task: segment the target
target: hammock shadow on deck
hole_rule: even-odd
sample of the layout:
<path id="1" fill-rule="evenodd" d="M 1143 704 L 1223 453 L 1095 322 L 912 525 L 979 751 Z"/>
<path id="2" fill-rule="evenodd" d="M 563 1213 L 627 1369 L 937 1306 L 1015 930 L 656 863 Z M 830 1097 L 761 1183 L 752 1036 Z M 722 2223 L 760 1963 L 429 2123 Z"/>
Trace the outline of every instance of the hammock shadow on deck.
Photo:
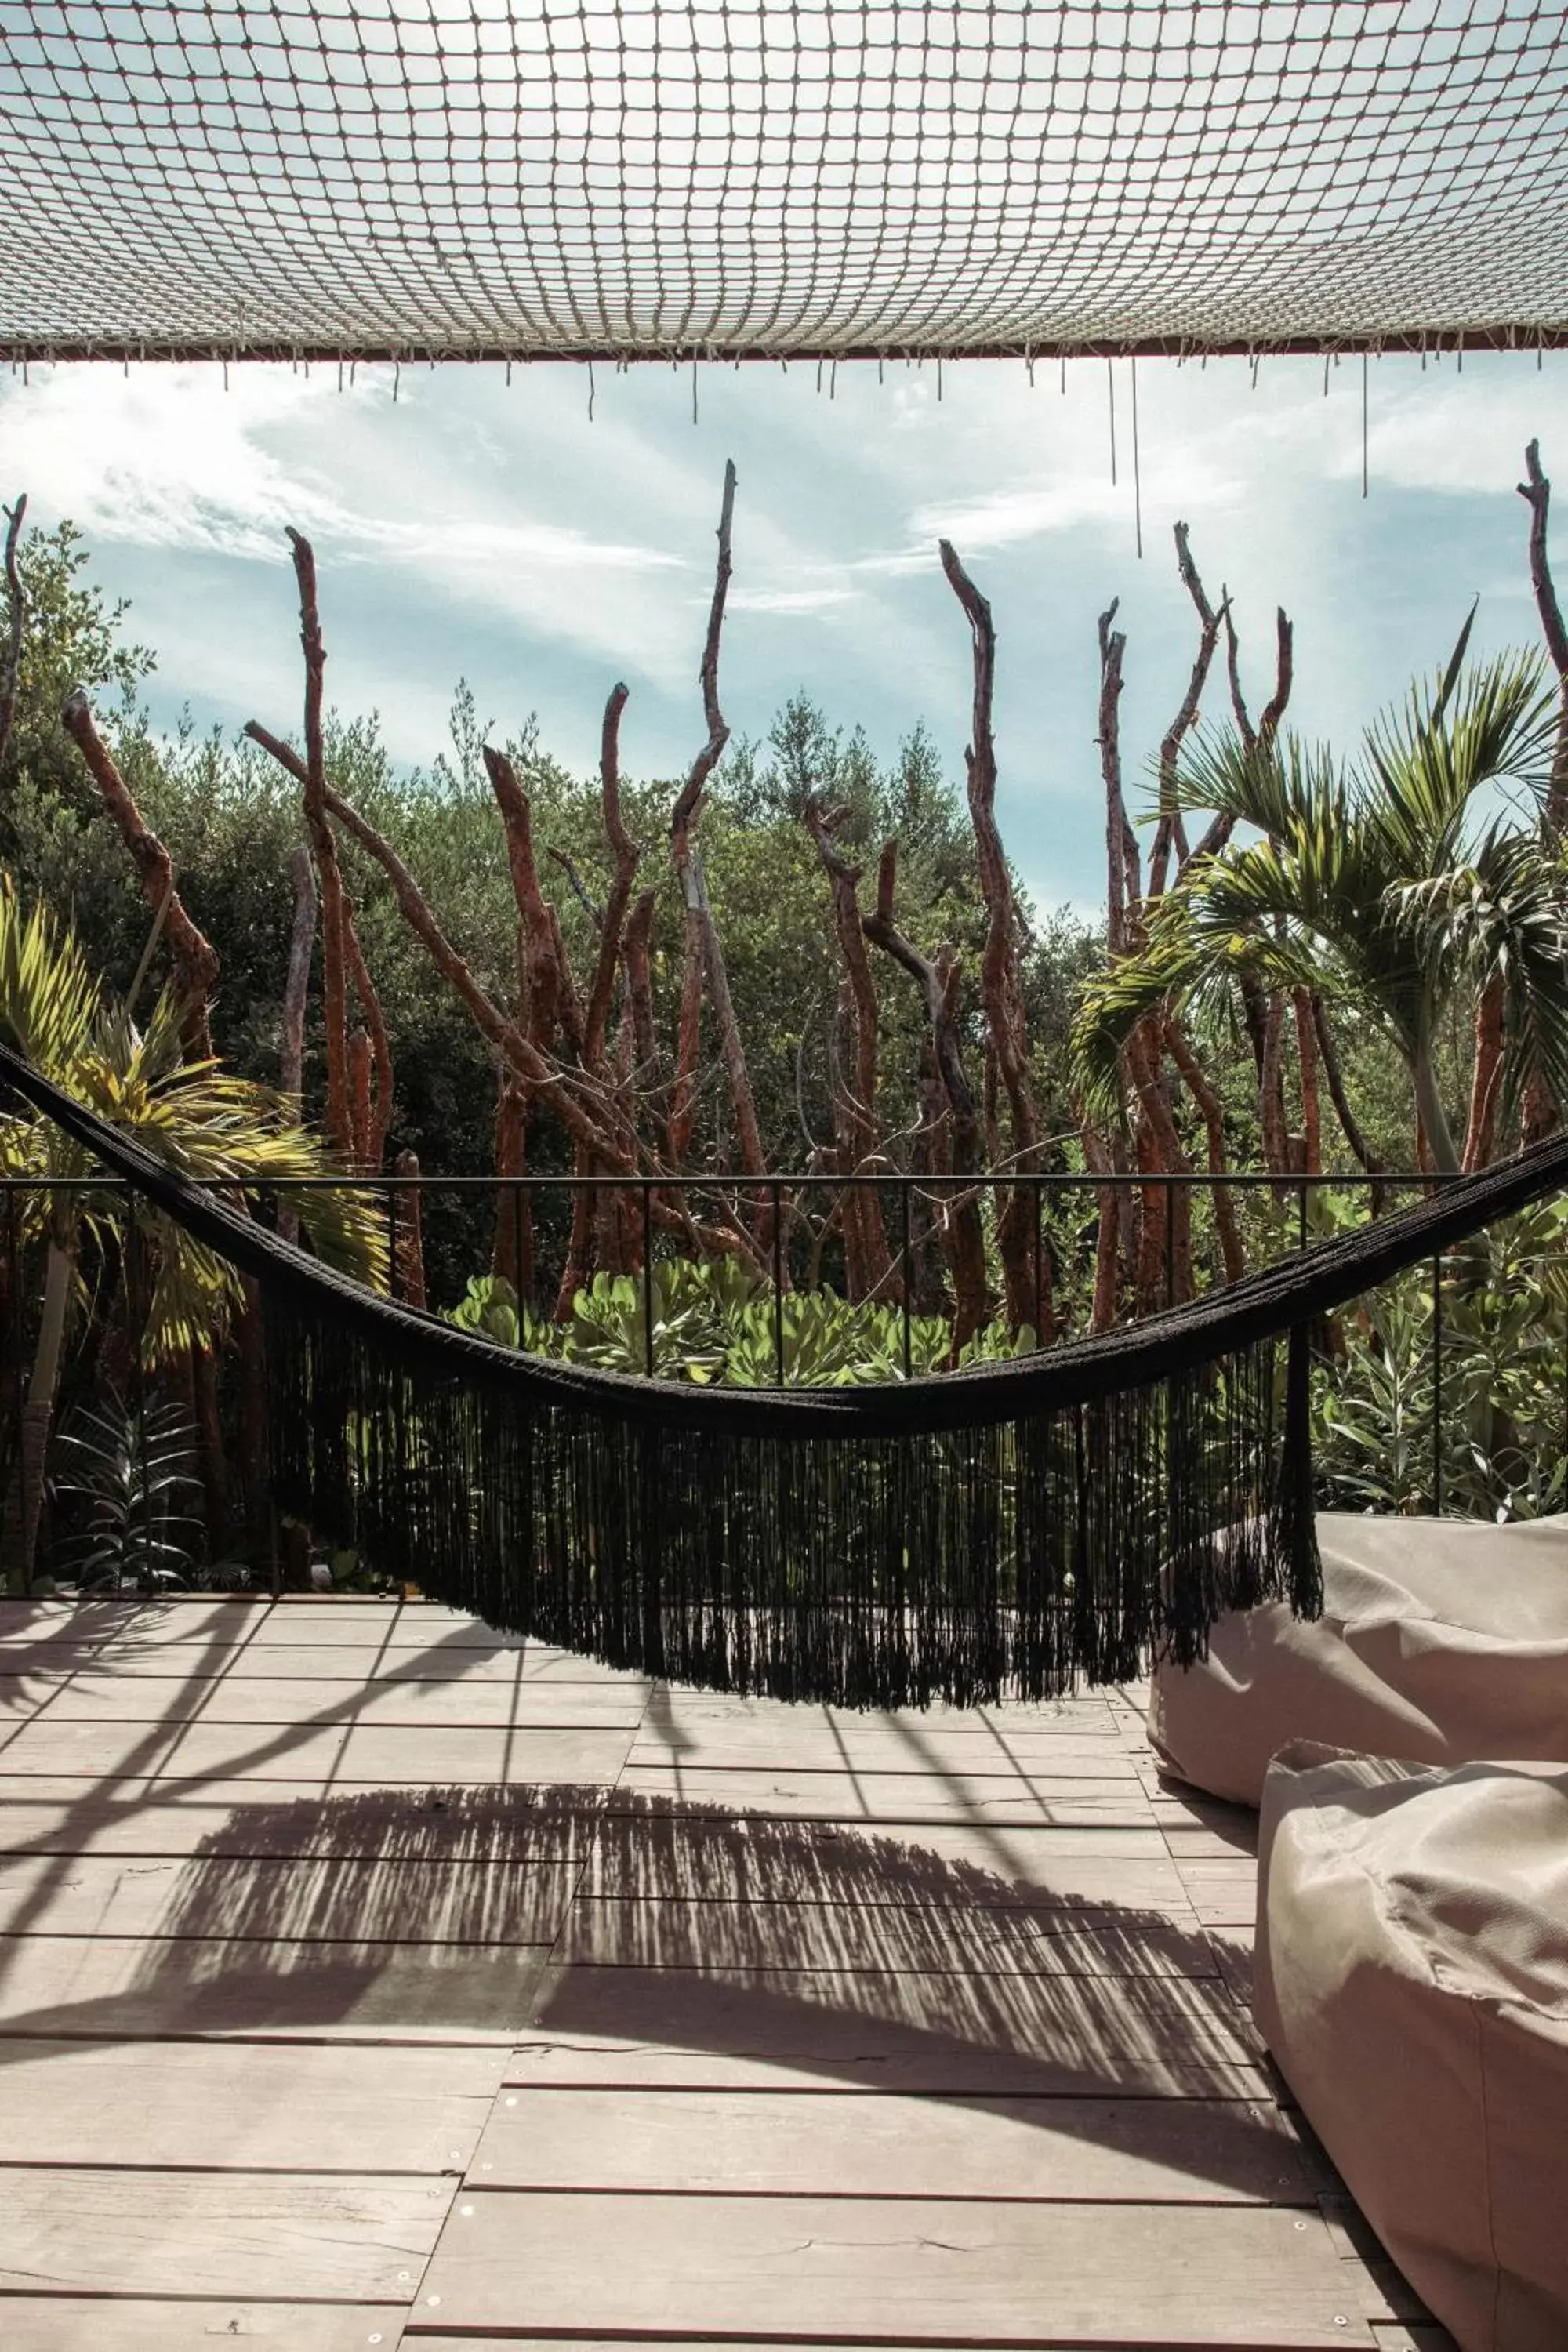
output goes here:
<path id="1" fill-rule="evenodd" d="M 394 2040 L 502 2038 L 536 2044 L 598 2041 L 775 2063 L 801 2087 L 885 2088 L 987 2105 L 1037 2097 L 1039 2126 L 1117 2141 L 1131 2123 L 1129 2099 L 1223 2101 L 1190 2158 L 1219 2189 L 1247 2192 L 1281 2151 L 1247 2030 L 1223 1986 L 1206 1937 L 1154 1909 L 1045 1893 L 1022 1875 L 942 1856 L 921 1834 L 752 1818 L 698 1804 L 675 1812 L 601 1786 L 500 1790 L 468 1787 L 239 1805 L 179 1864 L 121 1991 L 12 2016 L 6 2032 L 41 2038 L 321 2032 Z"/>

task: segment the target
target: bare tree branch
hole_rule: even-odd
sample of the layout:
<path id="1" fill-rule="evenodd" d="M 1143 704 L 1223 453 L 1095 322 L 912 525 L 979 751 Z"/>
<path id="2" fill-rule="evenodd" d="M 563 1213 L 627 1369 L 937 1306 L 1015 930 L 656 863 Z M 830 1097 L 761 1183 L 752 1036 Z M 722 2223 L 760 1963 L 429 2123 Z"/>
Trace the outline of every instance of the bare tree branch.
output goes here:
<path id="1" fill-rule="evenodd" d="M 1036 1172 L 1041 1130 L 1030 1070 L 1018 951 L 1016 907 L 1010 872 L 994 814 L 996 767 L 993 729 L 995 637 L 990 605 L 969 577 L 950 541 L 940 542 L 942 570 L 970 624 L 973 657 L 972 738 L 965 754 L 969 802 L 981 889 L 989 918 L 982 961 L 982 992 L 996 1071 L 1007 1098 L 1011 1130 L 1009 1159 L 1023 1172 Z M 1030 1192 L 1012 1186 L 998 1190 L 997 1238 L 1003 1261 L 1008 1324 L 1014 1328 L 1041 1323 L 1040 1339 L 1049 1334 L 1050 1285 Z"/>
<path id="2" fill-rule="evenodd" d="M 304 712 L 305 754 L 302 773 L 304 815 L 320 880 L 322 945 L 322 988 L 328 1086 L 328 1130 L 334 1143 L 346 1158 L 354 1154 L 347 1053 L 347 963 L 343 935 L 345 894 L 334 839 L 323 813 L 325 777 L 322 713 L 325 651 L 320 618 L 314 557 L 310 541 L 291 528 L 288 530 L 300 597 L 300 637 L 306 673 Z"/>
<path id="3" fill-rule="evenodd" d="M 4 550 L 4 570 L 7 596 L 7 625 L 5 654 L 0 659 L 0 767 L 5 760 L 15 713 L 26 614 L 25 588 L 21 577 L 18 552 L 20 536 L 28 500 L 25 493 L 18 496 L 13 508 L 0 509 L 7 521 Z"/>
<path id="4" fill-rule="evenodd" d="M 835 835 L 848 811 L 826 811 L 814 794 L 805 801 L 805 820 L 828 878 L 835 927 L 844 961 L 848 1000 L 848 1024 L 853 1033 L 854 1089 L 846 1089 L 847 1173 L 868 1168 L 880 1153 L 881 1140 L 876 1102 L 878 1086 L 879 1009 L 867 952 L 858 894 L 861 869 L 847 861 L 836 845 Z M 880 1292 L 888 1283 L 891 1268 L 880 1200 L 875 1187 L 853 1187 L 842 1221 L 846 1241 L 847 1286 L 852 1300 Z"/>
<path id="5" fill-rule="evenodd" d="M 713 1014 L 719 1046 L 728 1079 L 742 1167 L 751 1177 L 765 1174 L 766 1161 L 743 1046 L 731 993 L 722 950 L 708 896 L 701 861 L 690 838 L 705 786 L 730 738 L 719 700 L 718 668 L 727 592 L 731 572 L 731 535 L 737 475 L 731 461 L 725 467 L 714 587 L 700 675 L 708 737 L 671 811 L 671 853 L 686 908 L 686 949 L 676 1087 L 668 1127 L 672 1153 L 679 1139 L 682 1159 L 689 1146 L 693 1109 L 692 1086 L 699 1045 L 700 995 L 705 992 Z M 762 1245 L 772 1227 L 766 1201 L 760 1202 L 754 1234 Z"/>
<path id="6" fill-rule="evenodd" d="M 906 971 L 921 992 L 930 1025 L 931 1047 L 951 1123 L 951 1160 L 959 1177 L 978 1176 L 984 1162 L 980 1121 L 963 1056 L 958 1009 L 962 966 L 952 948 L 942 946 L 933 959 L 925 957 L 899 928 L 895 914 L 898 845 L 896 837 L 886 844 L 879 862 L 876 912 L 860 918 L 863 933 Z M 984 1244 L 978 1199 L 968 1186 L 956 1202 L 944 1198 L 938 1208 L 941 1238 L 953 1280 L 955 1306 L 952 1353 L 954 1357 L 990 1317 Z"/>
<path id="7" fill-rule="evenodd" d="M 289 868 L 295 908 L 282 1009 L 279 1086 L 297 1119 L 302 1116 L 304 1032 L 318 906 L 311 857 L 306 844 L 299 843 L 290 853 Z"/>
<path id="8" fill-rule="evenodd" d="M 322 814 L 318 828 L 307 822 L 318 871 L 324 874 L 320 840 L 326 839 L 331 869 L 337 881 L 338 928 L 342 968 L 353 980 L 372 1048 L 375 1084 L 363 1136 L 356 1140 L 351 1107 L 346 1150 L 374 1170 L 381 1166 L 393 1108 L 394 1077 L 389 1039 L 382 1005 L 363 951 L 331 829 Z M 245 735 L 277 761 L 310 794 L 309 766 L 289 745 L 253 720 L 245 725 Z M 349 1094 L 346 1024 L 347 990 L 342 997 L 342 1056 L 345 1104 Z M 331 1131 L 331 1029 L 328 1024 L 329 1128 Z M 325 964 L 325 901 L 323 893 L 323 961 Z M 323 1021 L 327 992 L 323 976 Z"/>
<path id="9" fill-rule="evenodd" d="M 407 867 L 371 824 L 330 787 L 324 793 L 324 811 L 351 835 L 385 872 L 405 919 L 486 1038 L 562 1119 L 574 1137 L 617 1171 L 626 1164 L 603 1127 L 588 1113 L 566 1082 L 565 1076 L 491 1001 L 446 936 Z"/>
<path id="10" fill-rule="evenodd" d="M 1531 511 L 1529 548 L 1531 583 L 1547 647 L 1559 684 L 1559 720 L 1546 806 L 1548 821 L 1561 833 L 1568 820 L 1568 625 L 1564 622 L 1549 562 L 1548 528 L 1551 486 L 1542 468 L 1538 440 L 1531 439 L 1525 451 L 1527 480 L 1517 487 Z"/>
<path id="11" fill-rule="evenodd" d="M 1228 614 L 1228 604 L 1218 612 L 1211 605 L 1190 552 L 1187 523 L 1177 521 L 1174 533 L 1179 574 L 1197 612 L 1200 626 L 1199 643 L 1184 698 L 1161 745 L 1159 766 L 1160 816 L 1149 859 L 1148 898 L 1157 898 L 1164 893 L 1172 851 L 1175 846 L 1180 865 L 1184 853 L 1180 814 L 1175 805 L 1178 761 L 1182 743 L 1196 719 L 1224 614 Z"/>
<path id="12" fill-rule="evenodd" d="M 62 715 L 63 724 L 77 746 L 140 876 L 144 898 L 155 916 L 162 916 L 177 986 L 183 1001 L 183 1029 L 188 1053 L 196 1061 L 211 1058 L 210 998 L 218 972 L 218 958 L 207 940 L 189 918 L 176 886 L 172 860 L 161 839 L 145 823 L 134 799 L 98 732 L 85 692 L 79 688 L 68 698 Z"/>

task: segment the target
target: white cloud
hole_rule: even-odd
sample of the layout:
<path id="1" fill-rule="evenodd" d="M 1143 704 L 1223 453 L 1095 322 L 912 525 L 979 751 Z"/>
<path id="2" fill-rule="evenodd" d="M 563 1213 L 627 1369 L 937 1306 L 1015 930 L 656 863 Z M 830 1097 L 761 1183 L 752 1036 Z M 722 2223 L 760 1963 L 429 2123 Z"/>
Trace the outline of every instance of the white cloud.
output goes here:
<path id="1" fill-rule="evenodd" d="M 728 599 L 729 610 L 809 616 L 858 601 L 856 592 L 848 587 L 826 585 L 795 589 L 742 589 L 731 591 Z"/>

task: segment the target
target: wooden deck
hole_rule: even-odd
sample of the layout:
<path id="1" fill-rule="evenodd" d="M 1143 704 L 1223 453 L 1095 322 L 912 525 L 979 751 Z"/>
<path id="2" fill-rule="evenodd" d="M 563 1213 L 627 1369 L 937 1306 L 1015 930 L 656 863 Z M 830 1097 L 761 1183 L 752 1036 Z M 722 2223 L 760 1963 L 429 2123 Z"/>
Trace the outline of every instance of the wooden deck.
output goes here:
<path id="1" fill-rule="evenodd" d="M 1253 1889 L 1249 1817 L 1161 1790 L 1131 1696 L 1101 1693 L 1054 1706 L 888 1717 L 718 1698 L 620 1675 L 427 1606 L 301 1601 L 272 1605 L 0 1606 L 0 2342 L 15 2352 L 181 2352 L 222 2337 L 309 2352 L 529 2344 L 728 2346 L 1443 2347 L 1277 2099 L 1245 2008 Z"/>

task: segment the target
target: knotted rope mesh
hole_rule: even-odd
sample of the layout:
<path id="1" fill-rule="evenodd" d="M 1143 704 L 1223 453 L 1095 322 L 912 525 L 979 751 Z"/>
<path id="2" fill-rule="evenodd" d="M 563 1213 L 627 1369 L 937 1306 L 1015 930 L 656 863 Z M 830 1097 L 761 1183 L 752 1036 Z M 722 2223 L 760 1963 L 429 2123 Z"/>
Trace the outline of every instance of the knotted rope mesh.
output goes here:
<path id="1" fill-rule="evenodd" d="M 1063 7 L 1008 0 L 856 5 L 841 0 L 131 0 L 0 1 L 0 98 L 6 193 L 0 201 L 0 350 L 15 357 L 80 354 L 500 357 L 1180 352 L 1560 341 L 1568 335 L 1568 17 L 1558 0 L 1137 0 Z"/>

